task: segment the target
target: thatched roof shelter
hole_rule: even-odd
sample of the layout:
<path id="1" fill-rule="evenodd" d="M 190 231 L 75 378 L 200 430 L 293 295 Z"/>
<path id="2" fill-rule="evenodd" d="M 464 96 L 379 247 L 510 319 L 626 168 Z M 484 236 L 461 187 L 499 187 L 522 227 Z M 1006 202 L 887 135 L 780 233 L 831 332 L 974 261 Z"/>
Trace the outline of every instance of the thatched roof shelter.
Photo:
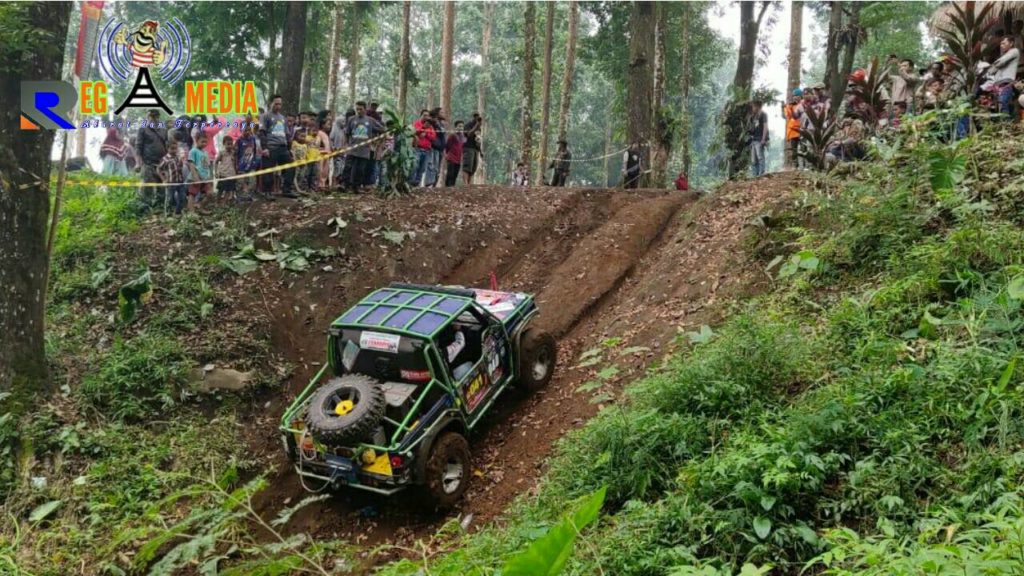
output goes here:
<path id="1" fill-rule="evenodd" d="M 1022 31 L 1013 24 L 1018 21 L 1024 22 L 1024 2 L 1018 1 L 997 1 L 975 0 L 975 12 L 979 14 L 986 5 L 994 5 L 989 12 L 987 17 L 988 21 L 995 21 L 990 32 L 992 36 L 1014 35 L 1020 35 Z M 940 28 L 952 29 L 951 15 L 955 14 L 954 4 L 958 4 L 962 9 L 967 2 L 963 0 L 953 2 L 943 2 L 935 12 L 930 20 L 930 28 L 934 33 Z"/>

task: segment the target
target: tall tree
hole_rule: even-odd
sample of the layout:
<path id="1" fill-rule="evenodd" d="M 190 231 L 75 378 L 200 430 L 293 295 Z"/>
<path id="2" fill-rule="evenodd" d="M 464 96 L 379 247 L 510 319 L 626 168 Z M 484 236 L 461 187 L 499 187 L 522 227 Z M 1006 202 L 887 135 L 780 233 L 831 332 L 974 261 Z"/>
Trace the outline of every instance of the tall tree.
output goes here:
<path id="1" fill-rule="evenodd" d="M 346 106 L 353 106 L 357 99 L 357 83 L 359 67 L 360 48 L 362 32 L 362 25 L 361 2 L 353 2 L 351 9 L 349 24 L 350 36 L 349 73 L 349 100 Z"/>
<path id="2" fill-rule="evenodd" d="M 738 55 L 737 67 L 733 82 L 734 91 L 739 95 L 749 95 L 751 90 L 756 59 L 756 48 L 762 23 L 771 2 L 766 0 L 761 0 L 760 7 L 755 18 L 755 10 L 758 2 L 740 2 L 740 18 L 741 34 Z"/>
<path id="3" fill-rule="evenodd" d="M 401 31 L 401 41 L 399 61 L 398 82 L 398 107 L 401 118 L 405 119 L 407 110 L 408 78 L 408 73 L 410 65 L 410 30 L 411 0 L 404 0 L 402 4 Z"/>
<path id="4" fill-rule="evenodd" d="M 333 8 L 333 22 L 331 43 L 328 56 L 328 67 L 329 65 L 326 106 L 326 109 L 334 111 L 337 101 L 338 79 L 342 35 L 343 19 L 343 10 L 340 3 L 336 3 Z"/>
<path id="5" fill-rule="evenodd" d="M 522 107 L 522 142 L 520 160 L 527 168 L 529 173 L 532 160 L 532 129 L 533 90 L 535 36 L 536 4 L 532 2 L 527 2 L 525 9 L 523 80 Z"/>
<path id="6" fill-rule="evenodd" d="M 802 46 L 802 38 L 803 0 L 795 0 L 791 6 L 790 32 L 789 39 L 788 64 L 787 91 L 786 95 L 787 99 L 800 84 L 801 78 Z"/>
<path id="7" fill-rule="evenodd" d="M 628 119 L 627 132 L 629 143 L 638 142 L 647 153 L 647 158 L 650 158 L 650 147 L 652 143 L 652 118 L 654 35 L 655 30 L 654 1 L 633 1 L 629 25 L 629 69 L 627 81 L 627 111 Z M 641 184 L 645 186 L 648 180 L 644 175 L 641 179 Z M 644 166 L 650 166 L 649 162 L 644 162 Z"/>
<path id="8" fill-rule="evenodd" d="M 452 118 L 451 110 L 452 88 L 452 69 L 454 46 L 455 16 L 455 2 L 451 0 L 445 0 L 442 33 L 441 107 L 445 118 Z"/>
<path id="9" fill-rule="evenodd" d="M 274 70 L 278 64 L 277 60 L 278 56 L 277 45 L 278 28 L 276 24 L 275 13 L 276 6 L 274 2 L 269 2 L 268 11 L 268 18 L 269 24 L 268 29 L 269 37 L 268 42 L 269 50 L 267 60 L 267 70 Z M 277 92 L 277 84 L 276 80 L 279 75 L 273 74 L 268 74 L 267 96 Z"/>
<path id="10" fill-rule="evenodd" d="M 652 108 L 653 112 L 651 132 L 652 136 L 651 163 L 651 174 L 650 179 L 653 186 L 660 187 L 664 184 L 671 138 L 667 118 L 663 109 L 665 88 L 665 47 L 666 3 L 656 2 L 654 6 L 655 10 L 655 19 Z"/>
<path id="11" fill-rule="evenodd" d="M 691 33 L 691 21 L 692 12 L 689 3 L 682 5 L 683 15 L 681 33 L 682 42 L 680 64 L 680 73 L 681 83 L 680 92 L 681 96 L 680 117 L 680 140 L 683 172 L 689 175 L 691 166 L 690 139 L 691 123 L 691 115 L 689 109 L 689 98 L 691 83 L 691 57 L 690 53 Z"/>
<path id="12" fill-rule="evenodd" d="M 49 264 L 47 256 L 47 217 L 50 205 L 49 192 L 50 157 L 54 136 L 53 130 L 18 130 L 21 105 L 21 82 L 26 81 L 53 80 L 61 77 L 63 51 L 71 7 L 71 2 L 53 3 L 15 3 L 4 7 L 4 26 L 0 43 L 0 72 L 5 80 L 0 85 L 0 113 L 5 130 L 0 131 L 0 284 L 3 288 L 0 297 L 0 412 L 10 413 L 16 419 L 33 404 L 38 394 L 50 389 L 44 348 L 44 332 L 46 281 Z"/>
<path id="13" fill-rule="evenodd" d="M 486 110 L 486 99 L 487 89 L 490 83 L 490 63 L 489 58 L 492 30 L 492 22 L 494 18 L 494 3 L 489 2 L 484 5 L 481 50 L 481 73 L 478 77 L 477 84 L 477 112 L 486 118 L 478 138 L 482 147 L 490 122 Z M 482 153 L 480 159 L 480 165 L 475 177 L 479 183 L 486 183 L 486 170 L 487 164 Z"/>
<path id="14" fill-rule="evenodd" d="M 830 0 L 830 16 L 826 46 L 826 66 L 825 77 L 823 81 L 826 86 L 834 87 L 840 84 L 840 74 L 839 63 L 841 47 L 841 38 L 843 23 L 843 2 L 839 0 Z M 835 112 L 839 101 L 833 101 L 832 111 Z"/>
<path id="15" fill-rule="evenodd" d="M 285 107 L 294 110 L 300 103 L 301 78 L 304 62 L 307 10 L 306 1 L 288 2 L 286 9 L 285 26 L 282 41 L 282 52 L 277 84 L 283 99 Z"/>
<path id="16" fill-rule="evenodd" d="M 568 37 L 560 105 L 558 131 L 558 139 L 564 141 L 567 137 L 568 123 L 574 76 L 576 50 L 578 38 L 579 8 L 577 0 L 571 0 L 568 28 Z"/>
<path id="17" fill-rule="evenodd" d="M 312 88 L 314 65 L 316 55 L 312 49 L 312 42 L 305 42 L 305 46 L 304 65 L 302 70 L 298 110 L 306 110 L 310 108 L 310 103 Z M 312 2 L 307 5 L 307 22 L 311 23 L 315 23 L 315 19 L 310 16 L 312 9 Z"/>
<path id="18" fill-rule="evenodd" d="M 844 27 L 841 37 L 844 50 L 844 55 L 838 83 L 830 85 L 832 102 L 838 114 L 838 108 L 845 92 L 846 79 L 851 73 L 860 35 L 860 11 L 863 4 L 859 2 L 851 2 L 849 6 L 848 19 Z"/>
<path id="19" fill-rule="evenodd" d="M 551 85 L 552 52 L 553 34 L 553 24 L 555 13 L 555 2 L 547 2 L 546 9 L 544 55 L 542 73 L 541 135 L 540 152 L 537 174 L 544 174 L 546 168 L 548 151 Z"/>

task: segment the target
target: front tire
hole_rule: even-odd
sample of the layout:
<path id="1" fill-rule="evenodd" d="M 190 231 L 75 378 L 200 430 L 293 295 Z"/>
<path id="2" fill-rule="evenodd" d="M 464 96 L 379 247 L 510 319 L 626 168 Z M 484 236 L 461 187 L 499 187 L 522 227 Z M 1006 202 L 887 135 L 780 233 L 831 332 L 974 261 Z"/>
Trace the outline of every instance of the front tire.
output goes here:
<path id="1" fill-rule="evenodd" d="M 466 491 L 471 475 L 471 457 L 468 443 L 462 435 L 455 432 L 445 432 L 437 440 L 432 447 L 425 469 L 425 487 L 429 497 L 436 509 L 449 509 L 454 506 Z"/>
<path id="2" fill-rule="evenodd" d="M 534 329 L 527 329 L 523 335 L 520 344 L 519 367 L 519 384 L 529 391 L 539 390 L 548 384 L 553 374 L 557 359 L 557 347 L 554 338 L 547 332 Z"/>

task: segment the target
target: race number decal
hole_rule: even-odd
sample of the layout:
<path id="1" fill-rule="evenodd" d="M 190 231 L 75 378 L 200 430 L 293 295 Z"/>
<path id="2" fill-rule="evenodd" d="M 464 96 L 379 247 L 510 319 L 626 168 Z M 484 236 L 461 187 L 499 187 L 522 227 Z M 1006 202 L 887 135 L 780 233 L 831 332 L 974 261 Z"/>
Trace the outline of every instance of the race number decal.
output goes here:
<path id="1" fill-rule="evenodd" d="M 360 348 L 369 349 L 392 353 L 397 353 L 399 348 L 400 336 L 396 335 L 369 331 L 363 331 L 360 336 Z"/>
<path id="2" fill-rule="evenodd" d="M 474 410 L 479 403 L 486 395 L 486 393 L 490 386 L 490 381 L 485 373 L 480 373 L 473 379 L 465 389 L 464 393 L 467 409 L 470 411 Z"/>

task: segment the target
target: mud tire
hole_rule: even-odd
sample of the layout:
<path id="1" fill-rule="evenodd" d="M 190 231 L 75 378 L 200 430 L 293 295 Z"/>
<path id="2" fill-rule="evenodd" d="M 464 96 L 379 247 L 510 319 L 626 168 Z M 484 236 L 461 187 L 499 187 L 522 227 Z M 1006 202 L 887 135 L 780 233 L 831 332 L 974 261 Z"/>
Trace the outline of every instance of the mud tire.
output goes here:
<path id="1" fill-rule="evenodd" d="M 384 415 L 385 407 L 385 397 L 383 391 L 374 379 L 361 375 L 346 375 L 338 378 L 333 378 L 316 390 L 310 398 L 306 420 L 306 426 L 316 440 L 327 445 L 336 446 L 360 442 L 372 436 Z M 351 397 L 355 400 L 355 405 L 349 413 L 339 416 L 333 411 L 337 401 Z"/>
<path id="2" fill-rule="evenodd" d="M 468 442 L 462 435 L 456 432 L 444 432 L 437 439 L 431 448 L 430 455 L 425 466 L 424 489 L 431 505 L 437 510 L 446 510 L 452 508 L 465 493 L 472 475 L 471 457 Z M 456 483 L 452 483 L 452 476 L 458 474 Z"/>
<path id="3" fill-rule="evenodd" d="M 547 385 L 552 377 L 557 360 L 557 347 L 554 338 L 547 332 L 533 328 L 525 330 L 520 342 L 519 367 L 519 383 L 525 390 L 532 391 L 539 390 Z"/>

